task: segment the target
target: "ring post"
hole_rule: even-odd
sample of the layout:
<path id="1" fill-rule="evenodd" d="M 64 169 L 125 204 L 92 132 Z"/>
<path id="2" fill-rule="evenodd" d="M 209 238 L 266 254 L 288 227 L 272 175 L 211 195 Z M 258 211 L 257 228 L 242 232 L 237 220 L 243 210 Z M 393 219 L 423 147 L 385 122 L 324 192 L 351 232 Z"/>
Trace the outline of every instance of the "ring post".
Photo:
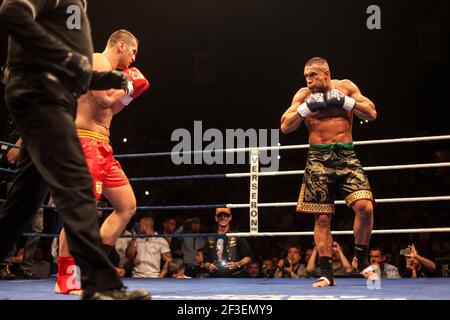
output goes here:
<path id="1" fill-rule="evenodd" d="M 259 183 L 258 185 L 259 171 L 259 151 L 256 149 L 252 149 L 250 152 L 250 194 L 249 207 L 250 229 L 250 233 L 254 234 L 258 233 L 258 191 Z"/>

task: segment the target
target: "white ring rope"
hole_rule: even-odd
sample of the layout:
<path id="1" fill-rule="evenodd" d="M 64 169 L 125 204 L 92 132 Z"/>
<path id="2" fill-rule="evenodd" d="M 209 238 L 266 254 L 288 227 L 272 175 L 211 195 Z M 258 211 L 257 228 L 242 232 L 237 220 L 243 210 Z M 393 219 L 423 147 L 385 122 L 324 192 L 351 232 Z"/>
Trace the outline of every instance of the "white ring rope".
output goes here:
<path id="1" fill-rule="evenodd" d="M 233 148 L 225 149 L 198 150 L 177 152 L 160 152 L 152 153 L 130 154 L 115 155 L 116 158 L 127 158 L 148 157 L 152 157 L 171 156 L 175 154 L 182 154 L 186 155 L 195 154 L 202 154 L 204 153 L 209 154 L 213 152 L 216 153 L 225 152 L 223 153 L 238 152 L 247 152 L 251 150 L 265 151 L 278 150 L 309 149 L 310 145 L 308 144 L 302 144 L 300 145 L 281 146 L 259 147 Z M 450 135 L 444 135 L 440 136 L 430 136 L 420 137 L 406 138 L 388 139 L 374 140 L 356 141 L 352 143 L 355 145 L 370 145 L 400 143 L 422 142 L 427 141 L 433 141 L 450 140 Z"/>
<path id="2" fill-rule="evenodd" d="M 311 231 L 306 231 L 304 232 L 268 232 L 248 233 L 239 232 L 237 233 L 227 233 L 226 235 L 230 237 L 234 236 L 237 237 L 258 237 L 267 236 L 271 237 L 280 236 L 313 236 L 315 232 Z M 419 233 L 429 233 L 450 232 L 450 228 L 419 228 L 415 229 L 392 229 L 376 230 L 372 230 L 372 234 L 396 234 Z M 344 231 L 331 231 L 332 235 L 353 235 L 353 230 L 346 230 Z"/>
<path id="3" fill-rule="evenodd" d="M 423 197 L 401 198 L 374 199 L 376 203 L 402 203 L 419 202 L 442 201 L 450 201 L 450 196 L 433 196 L 431 197 Z M 275 203 L 259 203 L 257 207 L 289 207 L 296 206 L 298 202 L 279 202 Z M 250 204 L 227 204 L 227 208 L 248 208 Z M 344 200 L 335 201 L 335 205 L 342 205 L 346 204 Z"/>
<path id="4" fill-rule="evenodd" d="M 441 168 L 450 167 L 450 162 L 443 162 L 441 163 L 433 163 L 417 164 L 395 165 L 378 166 L 366 167 L 362 168 L 366 171 L 380 171 L 395 170 L 412 169 L 435 168 Z M 258 176 L 276 176 L 293 175 L 304 174 L 304 170 L 293 170 L 289 171 L 282 171 L 260 172 Z M 224 175 L 227 178 L 232 178 L 249 177 L 251 173 L 228 173 Z"/>

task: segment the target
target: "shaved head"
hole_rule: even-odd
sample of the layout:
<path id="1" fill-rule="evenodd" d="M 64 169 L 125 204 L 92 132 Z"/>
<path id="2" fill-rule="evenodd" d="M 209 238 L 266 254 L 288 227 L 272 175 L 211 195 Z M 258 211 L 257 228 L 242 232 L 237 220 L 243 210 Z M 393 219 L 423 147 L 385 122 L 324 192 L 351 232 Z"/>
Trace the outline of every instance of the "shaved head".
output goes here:
<path id="1" fill-rule="evenodd" d="M 329 69 L 329 66 L 327 60 L 321 57 L 313 57 L 306 62 L 305 66 L 319 65 L 325 67 L 323 68 Z"/>
<path id="2" fill-rule="evenodd" d="M 124 29 L 122 29 L 115 31 L 109 38 L 107 43 L 107 47 L 111 48 L 112 47 L 116 44 L 121 41 L 129 45 L 132 44 L 133 40 L 138 44 L 139 44 L 139 42 L 135 36 L 130 32 L 129 31 Z"/>

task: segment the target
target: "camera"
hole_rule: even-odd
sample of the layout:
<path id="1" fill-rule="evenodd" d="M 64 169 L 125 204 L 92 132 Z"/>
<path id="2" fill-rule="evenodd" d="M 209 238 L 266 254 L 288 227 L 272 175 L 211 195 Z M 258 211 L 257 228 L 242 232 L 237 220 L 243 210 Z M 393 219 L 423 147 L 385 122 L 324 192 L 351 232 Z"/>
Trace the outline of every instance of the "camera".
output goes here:
<path id="1" fill-rule="evenodd" d="M 401 249 L 400 251 L 400 255 L 404 255 L 409 254 L 411 253 L 411 249 L 409 248 L 405 248 L 407 249 Z"/>
<path id="2" fill-rule="evenodd" d="M 225 266 L 227 263 L 227 261 L 225 260 L 218 260 L 220 261 L 215 261 L 214 264 L 217 268 L 225 268 Z"/>
<path id="3" fill-rule="evenodd" d="M 289 267 L 290 265 L 290 263 L 288 259 L 285 258 L 278 260 L 283 262 L 283 267 Z"/>

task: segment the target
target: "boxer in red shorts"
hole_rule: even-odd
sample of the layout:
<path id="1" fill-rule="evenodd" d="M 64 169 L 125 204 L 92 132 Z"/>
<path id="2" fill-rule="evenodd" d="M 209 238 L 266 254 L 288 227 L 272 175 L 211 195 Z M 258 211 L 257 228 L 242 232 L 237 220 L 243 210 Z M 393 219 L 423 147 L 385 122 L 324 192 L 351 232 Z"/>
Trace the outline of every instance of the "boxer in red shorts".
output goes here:
<path id="1" fill-rule="evenodd" d="M 149 83 L 138 69 L 128 67 L 134 62 L 138 49 L 138 41 L 135 36 L 126 30 L 118 30 L 111 35 L 103 53 L 95 53 L 93 57 L 93 70 L 100 71 L 123 70 L 129 78 L 129 84 L 126 90 L 90 91 L 78 99 L 77 114 L 75 122 L 79 137 L 93 181 L 93 190 L 97 201 L 103 195 L 111 203 L 115 210 L 105 221 L 102 225 L 100 231 L 101 238 L 107 252 L 113 248 L 116 241 L 136 211 L 136 199 L 128 180 L 118 161 L 114 159 L 112 147 L 109 143 L 109 130 L 113 116 L 119 112 L 134 99 L 148 89 Z M 70 253 L 63 228 L 61 232 L 59 242 L 58 277 L 55 289 L 55 293 L 70 294 L 80 294 L 81 290 L 76 267 L 76 263 Z"/>

